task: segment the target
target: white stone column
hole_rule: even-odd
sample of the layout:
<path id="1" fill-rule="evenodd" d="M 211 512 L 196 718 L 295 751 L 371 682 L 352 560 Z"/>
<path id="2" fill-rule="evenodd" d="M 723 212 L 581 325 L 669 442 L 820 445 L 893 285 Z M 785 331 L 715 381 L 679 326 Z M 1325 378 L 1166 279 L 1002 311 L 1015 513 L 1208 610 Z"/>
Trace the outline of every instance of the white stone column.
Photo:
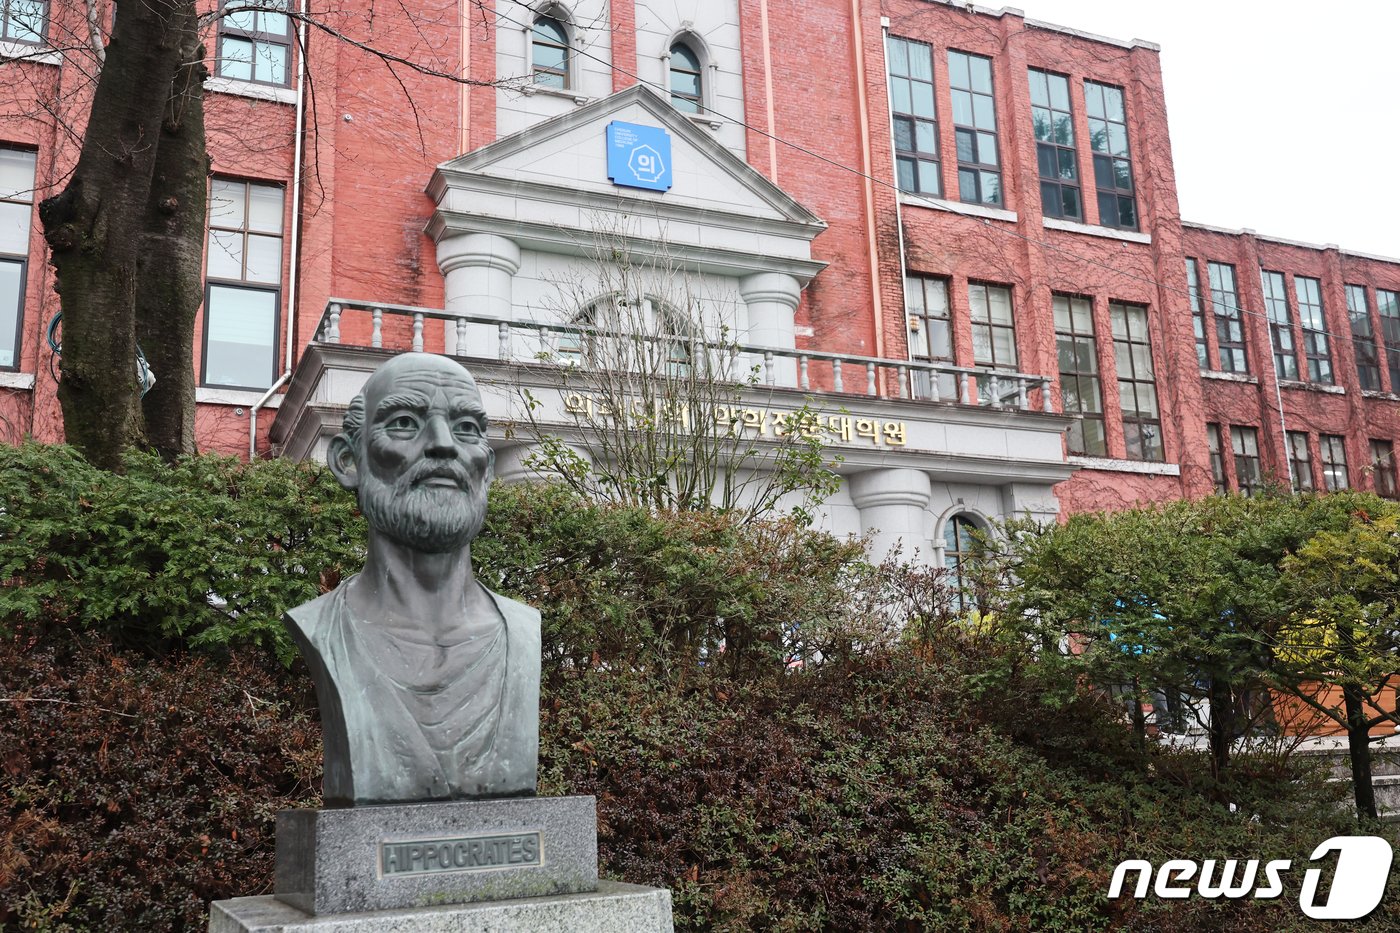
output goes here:
<path id="1" fill-rule="evenodd" d="M 800 298 L 801 287 L 796 278 L 788 274 L 768 272 L 746 276 L 739 281 L 739 291 L 747 309 L 748 327 L 747 335 L 742 342 L 769 347 L 791 349 L 795 347 L 794 313 Z M 779 385 L 793 387 L 797 386 L 797 365 L 794 359 L 782 358 L 777 361 L 775 381 Z M 763 365 L 762 357 L 751 359 L 746 358 L 746 367 Z"/>
<path id="2" fill-rule="evenodd" d="M 902 557 L 908 561 L 918 549 L 926 562 L 928 558 L 927 507 L 931 499 L 931 485 L 927 474 L 918 470 L 899 468 L 888 468 L 859 473 L 849 477 L 848 484 L 851 500 L 859 511 L 861 531 L 870 535 L 869 549 L 871 560 L 877 562 L 883 560 L 897 543 L 903 542 Z"/>
<path id="3" fill-rule="evenodd" d="M 521 260 L 520 248 L 512 239 L 492 234 L 464 234 L 445 238 L 436 245 L 437 263 L 445 279 L 445 310 L 450 313 L 483 315 L 513 321 L 513 276 L 519 271 Z M 494 359 L 499 355 L 498 328 L 490 325 L 471 324 L 466 327 L 464 344 L 459 347 L 456 321 L 445 321 L 444 346 L 447 354 Z"/>

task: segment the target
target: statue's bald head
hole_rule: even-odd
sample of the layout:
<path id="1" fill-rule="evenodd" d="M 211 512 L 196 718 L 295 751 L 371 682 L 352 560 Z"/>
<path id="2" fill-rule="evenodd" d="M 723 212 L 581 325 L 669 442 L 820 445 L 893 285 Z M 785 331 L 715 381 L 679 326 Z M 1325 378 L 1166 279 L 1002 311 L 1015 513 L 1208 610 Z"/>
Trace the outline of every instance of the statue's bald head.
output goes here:
<path id="1" fill-rule="evenodd" d="M 479 389 L 470 373 L 456 361 L 432 354 L 408 353 L 391 358 L 372 374 L 361 393 L 353 399 L 344 417 L 342 433 L 333 439 L 327 460 L 342 485 L 355 490 L 372 528 L 416 549 L 434 551 L 460 546 L 474 537 L 484 515 L 486 489 L 492 477 L 494 454 L 486 440 L 487 420 Z"/>
<path id="2" fill-rule="evenodd" d="M 393 356 L 372 373 L 359 394 L 352 399 L 343 418 L 342 431 L 357 449 L 370 401 L 376 404 L 388 394 L 386 390 L 405 374 L 416 377 L 437 372 L 446 383 L 460 383 L 463 389 L 473 394 L 480 404 L 480 393 L 473 376 L 466 368 L 452 359 L 434 354 L 413 352 Z"/>

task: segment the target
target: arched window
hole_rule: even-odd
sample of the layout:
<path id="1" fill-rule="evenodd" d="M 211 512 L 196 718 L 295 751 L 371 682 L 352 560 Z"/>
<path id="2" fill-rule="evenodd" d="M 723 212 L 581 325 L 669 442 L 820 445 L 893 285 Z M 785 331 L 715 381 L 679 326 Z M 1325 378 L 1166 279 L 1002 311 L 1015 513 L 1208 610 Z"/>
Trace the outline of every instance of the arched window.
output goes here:
<path id="1" fill-rule="evenodd" d="M 949 517 L 944 523 L 944 565 L 950 573 L 949 585 L 958 587 L 957 605 L 960 609 L 964 607 L 967 593 L 973 582 L 969 573 L 971 562 L 975 560 L 985 533 L 983 528 L 967 514 L 959 513 Z"/>
<path id="2" fill-rule="evenodd" d="M 703 109 L 702 78 L 700 59 L 686 42 L 677 42 L 670 47 L 670 81 L 671 99 L 674 106 L 681 111 L 699 114 Z"/>
<path id="3" fill-rule="evenodd" d="M 558 337 L 556 354 L 562 363 L 677 376 L 688 376 L 692 362 L 690 330 L 673 310 L 657 297 L 628 298 L 617 293 L 598 299 L 581 309 L 570 322 L 574 326 L 593 329 L 597 332 L 562 332 Z"/>
<path id="4" fill-rule="evenodd" d="M 543 13 L 535 19 L 532 34 L 532 56 L 533 76 L 535 84 L 565 90 L 569 85 L 569 75 L 570 55 L 567 29 L 559 17 L 552 13 Z"/>

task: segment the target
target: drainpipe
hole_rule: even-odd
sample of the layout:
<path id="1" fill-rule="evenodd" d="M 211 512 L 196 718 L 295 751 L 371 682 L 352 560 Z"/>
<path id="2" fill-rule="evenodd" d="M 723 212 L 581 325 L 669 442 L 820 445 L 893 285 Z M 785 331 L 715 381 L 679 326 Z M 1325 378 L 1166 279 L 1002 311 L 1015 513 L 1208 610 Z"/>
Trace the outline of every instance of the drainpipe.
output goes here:
<path id="1" fill-rule="evenodd" d="M 297 88 L 294 119 L 295 135 L 294 158 L 291 201 L 293 209 L 289 234 L 289 243 L 291 260 L 288 280 L 284 371 L 251 408 L 249 414 L 249 442 L 248 457 L 250 464 L 256 457 L 257 414 L 277 390 L 289 380 L 292 374 L 295 329 L 294 320 L 297 304 L 299 277 L 298 257 L 301 220 L 301 198 L 303 155 L 305 135 L 305 100 L 307 45 L 307 0 L 300 0 L 298 34 L 299 47 Z"/>
<path id="2" fill-rule="evenodd" d="M 905 287 L 907 272 L 906 247 L 902 221 L 902 204 L 898 187 L 898 166 L 893 143 L 894 137 L 894 120 L 892 107 L 889 107 L 890 115 L 889 127 L 891 144 L 892 170 L 896 188 L 895 195 L 895 207 L 898 238 L 900 278 L 901 290 Z M 889 47 L 888 41 L 890 21 L 889 17 L 881 17 L 882 48 L 886 50 L 884 73 L 885 86 L 888 90 L 890 85 L 889 64 L 887 51 Z M 906 340 L 907 356 L 912 359 L 912 340 Z"/>
<path id="3" fill-rule="evenodd" d="M 851 15 L 853 30 L 855 71 L 858 78 L 857 97 L 862 167 L 865 192 L 865 208 L 867 216 L 867 232 L 874 318 L 875 357 L 884 358 L 885 349 L 883 311 L 879 266 L 875 195 L 872 177 L 870 120 L 866 81 L 864 41 L 859 0 L 851 0 Z"/>

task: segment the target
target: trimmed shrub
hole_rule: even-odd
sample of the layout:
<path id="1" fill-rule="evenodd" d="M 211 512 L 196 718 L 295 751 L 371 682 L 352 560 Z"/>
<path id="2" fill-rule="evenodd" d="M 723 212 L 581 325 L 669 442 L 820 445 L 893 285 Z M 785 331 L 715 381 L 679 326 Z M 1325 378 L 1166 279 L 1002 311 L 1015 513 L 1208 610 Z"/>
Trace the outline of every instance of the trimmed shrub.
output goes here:
<path id="1" fill-rule="evenodd" d="M 288 664 L 296 652 L 280 621 L 283 610 L 315 597 L 323 583 L 335 581 L 362 562 L 363 524 L 350 497 L 324 468 L 277 459 L 246 466 L 234 460 L 212 456 L 190 457 L 170 467 L 153 455 L 129 454 L 124 475 L 91 467 L 73 448 L 29 443 L 17 448 L 0 447 L 0 618 L 96 629 L 124 645 L 158 653 L 185 644 L 206 648 L 252 643 L 270 647 Z"/>
<path id="2" fill-rule="evenodd" d="M 1290 891 L 1277 901 L 1106 901 L 1111 869 L 1124 858 L 1293 858 L 1296 866 L 1325 837 L 1355 831 L 1324 784 L 1304 778 L 1239 782 L 1226 789 L 1238 812 L 1203 795 L 1175 754 L 1140 757 L 1119 720 L 1088 697 L 1066 706 L 1051 720 L 972 696 L 964 688 L 972 671 L 956 656 L 930 662 L 900 651 L 885 657 L 753 682 L 698 672 L 682 687 L 642 673 L 606 669 L 557 677 L 542 699 L 541 792 L 596 794 L 603 875 L 672 889 L 678 930 L 1229 931 L 1311 930 L 1295 905 L 1300 869 L 1289 875 Z M 255 651 L 237 651 L 225 662 L 190 653 L 156 660 L 52 629 L 42 638 L 20 633 L 0 642 L 0 683 L 7 706 L 0 728 L 0 923 L 5 929 L 189 931 L 203 929 L 207 901 L 271 890 L 275 810 L 317 804 L 321 756 L 308 676 Z M 1359 929 L 1394 929 L 1393 898 Z"/>
<path id="3" fill-rule="evenodd" d="M 50 631 L 43 638 L 21 629 L 0 644 L 0 928 L 53 931 L 168 931 L 205 929 L 209 900 L 272 891 L 274 815 L 278 809 L 319 805 L 321 745 L 306 673 L 289 674 L 262 652 L 236 653 L 225 661 L 188 653 L 159 660 L 115 649 L 105 638 Z"/>

